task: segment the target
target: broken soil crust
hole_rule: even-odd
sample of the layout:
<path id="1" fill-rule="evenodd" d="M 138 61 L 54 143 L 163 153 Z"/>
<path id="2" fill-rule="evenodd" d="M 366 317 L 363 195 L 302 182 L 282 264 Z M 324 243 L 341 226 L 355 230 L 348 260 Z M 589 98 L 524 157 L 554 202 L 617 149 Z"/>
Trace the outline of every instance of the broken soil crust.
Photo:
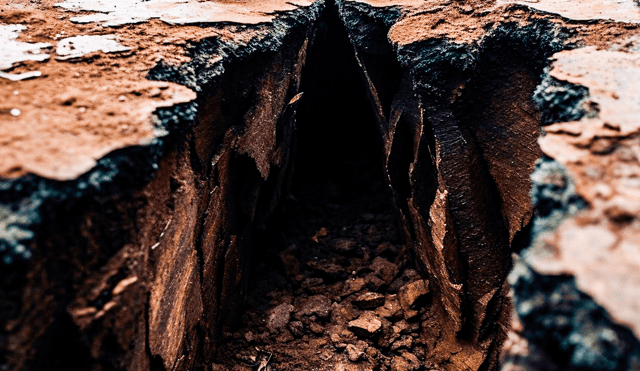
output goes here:
<path id="1" fill-rule="evenodd" d="M 154 139 L 166 136 L 165 128 L 159 128 L 153 114 L 160 108 L 195 101 L 197 87 L 154 82 L 147 79 L 150 70 L 160 62 L 176 66 L 189 61 L 192 57 L 187 47 L 207 38 L 217 37 L 222 41 L 243 45 L 264 35 L 270 27 L 263 27 L 275 19 L 277 13 L 310 6 L 309 1 L 217 2 L 148 1 L 144 2 L 66 2 L 44 1 L 36 3 L 17 1 L 3 8 L 0 17 L 0 69 L 5 75 L 0 76 L 0 119 L 3 124 L 0 130 L 0 176 L 6 179 L 32 174 L 55 180 L 71 180 L 92 169 L 98 160 L 114 150 L 140 145 L 150 145 Z M 219 55 L 209 61 L 210 70 L 219 69 L 226 55 Z M 78 17 L 85 11 L 97 11 L 93 15 Z M 11 81 L 27 77 L 35 78 L 23 81 Z M 212 27 L 192 26 L 207 23 Z"/>

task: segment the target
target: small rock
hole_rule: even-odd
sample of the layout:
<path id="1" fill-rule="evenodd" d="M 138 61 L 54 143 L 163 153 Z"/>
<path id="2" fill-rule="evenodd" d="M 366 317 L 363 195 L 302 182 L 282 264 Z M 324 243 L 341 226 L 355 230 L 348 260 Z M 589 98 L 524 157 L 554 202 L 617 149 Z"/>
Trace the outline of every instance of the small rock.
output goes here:
<path id="1" fill-rule="evenodd" d="M 339 302 L 341 301 L 341 293 L 343 292 L 344 286 L 344 281 L 338 281 L 331 284 L 330 284 L 325 292 L 325 294 L 331 295 L 332 297 L 332 301 Z"/>
<path id="2" fill-rule="evenodd" d="M 426 349 L 420 346 L 416 346 L 412 351 L 412 352 L 420 361 L 424 361 L 426 358 L 427 354 Z"/>
<path id="3" fill-rule="evenodd" d="M 418 314 L 417 307 L 420 303 L 421 299 L 424 299 L 429 292 L 428 285 L 428 281 L 424 280 L 418 280 L 413 282 L 405 284 L 398 292 L 398 298 L 406 319 L 414 317 Z"/>
<path id="4" fill-rule="evenodd" d="M 250 343 L 254 341 L 255 339 L 253 332 L 249 331 L 247 331 L 244 335 L 245 340 Z"/>
<path id="5" fill-rule="evenodd" d="M 409 361 L 408 362 L 414 370 L 420 368 L 420 362 L 416 356 L 410 352 L 404 351 L 403 353 L 402 351 L 402 356 L 405 360 Z"/>
<path id="6" fill-rule="evenodd" d="M 267 323 L 267 327 L 272 333 L 284 327 L 289 323 L 290 315 L 294 308 L 291 304 L 284 303 L 277 306 L 271 310 L 268 316 Z"/>
<path id="7" fill-rule="evenodd" d="M 314 295 L 303 301 L 299 307 L 298 314 L 303 315 L 309 316 L 316 315 L 321 318 L 328 318 L 331 312 L 331 301 L 327 296 L 323 295 Z"/>
<path id="8" fill-rule="evenodd" d="M 308 277 L 301 282 L 301 287 L 305 289 L 306 290 L 311 291 L 316 287 L 323 287 L 324 281 L 322 278 L 316 277 L 310 278 L 312 277 Z"/>
<path id="9" fill-rule="evenodd" d="M 377 358 L 381 355 L 379 351 L 379 350 L 374 347 L 367 347 L 365 353 L 370 360 L 378 359 Z"/>
<path id="10" fill-rule="evenodd" d="M 382 238 L 380 230 L 374 225 L 373 225 L 368 228 L 367 232 L 368 238 L 371 242 L 376 243 L 378 243 L 381 239 Z"/>
<path id="11" fill-rule="evenodd" d="M 280 343 L 286 343 L 290 342 L 294 340 L 294 338 L 290 331 L 285 328 L 280 330 L 280 333 L 276 339 L 277 342 Z"/>
<path id="12" fill-rule="evenodd" d="M 334 357 L 332 356 L 334 355 L 333 352 L 332 352 L 327 349 L 323 349 L 318 355 L 321 360 L 326 361 L 327 361 Z"/>
<path id="13" fill-rule="evenodd" d="M 329 338 L 336 348 L 340 348 L 341 349 L 346 347 L 347 343 L 351 343 L 357 339 L 353 333 L 342 326 L 328 326 L 327 333 L 329 334 Z"/>
<path id="14" fill-rule="evenodd" d="M 395 351 L 402 348 L 406 349 L 410 349 L 413 345 L 413 339 L 412 337 L 407 335 L 403 335 L 400 339 L 395 341 L 391 346 L 391 351 Z"/>
<path id="15" fill-rule="evenodd" d="M 158 88 L 152 88 L 149 92 L 149 96 L 152 97 L 159 97 L 162 93 L 160 89 Z"/>
<path id="16" fill-rule="evenodd" d="M 373 252 L 373 254 L 377 256 L 382 254 L 388 250 L 391 246 L 389 243 L 380 243 Z"/>
<path id="17" fill-rule="evenodd" d="M 337 346 L 335 347 L 343 347 L 347 345 L 342 346 L 343 343 L 344 345 L 345 338 L 349 337 L 349 335 L 353 335 L 341 326 L 331 326 L 328 330 L 329 338 L 333 344 Z"/>
<path id="18" fill-rule="evenodd" d="M 312 240 L 317 243 L 319 242 L 319 237 L 325 237 L 328 235 L 328 231 L 326 228 L 322 227 L 316 234 L 309 238 Z"/>
<path id="19" fill-rule="evenodd" d="M 346 280 L 345 283 L 343 291 L 341 295 L 343 297 L 345 297 L 361 290 L 365 285 L 365 281 L 363 278 L 359 277 L 353 277 Z"/>
<path id="20" fill-rule="evenodd" d="M 403 352 L 401 356 L 395 356 L 391 363 L 391 371 L 411 371 L 416 370 L 420 367 L 420 363 L 416 356 L 412 354 L 407 352 Z"/>
<path id="21" fill-rule="evenodd" d="M 380 288 L 385 282 L 379 277 L 374 273 L 373 272 L 365 275 L 364 278 L 365 284 L 368 289 L 372 291 L 376 291 L 380 289 Z"/>
<path id="22" fill-rule="evenodd" d="M 342 363 L 336 363 L 334 367 L 334 371 L 362 371 L 358 364 Z"/>
<path id="23" fill-rule="evenodd" d="M 382 327 L 382 323 L 378 317 L 370 311 L 366 311 L 359 317 L 355 320 L 348 322 L 348 329 L 358 336 L 367 337 L 371 337 L 378 333 Z"/>
<path id="24" fill-rule="evenodd" d="M 332 306 L 332 315 L 331 322 L 336 324 L 340 324 L 349 321 L 353 320 L 360 315 L 360 311 L 356 308 L 349 302 L 344 302 L 339 304 L 335 302 Z"/>
<path id="25" fill-rule="evenodd" d="M 324 331 L 324 327 L 318 323 L 317 322 L 313 322 L 309 324 L 309 329 L 316 335 L 322 335 Z"/>
<path id="26" fill-rule="evenodd" d="M 391 371 L 409 371 L 413 370 L 407 360 L 400 356 L 394 356 L 391 362 Z"/>
<path id="27" fill-rule="evenodd" d="M 368 347 L 366 342 L 362 341 L 359 341 L 355 343 L 357 344 L 349 344 L 346 346 L 346 350 L 349 360 L 353 362 L 357 362 L 364 355 L 367 348 Z"/>
<path id="28" fill-rule="evenodd" d="M 401 320 L 394 324 L 393 327 L 394 333 L 401 334 L 407 334 L 411 332 L 411 328 L 408 322 L 404 320 Z"/>
<path id="29" fill-rule="evenodd" d="M 399 271 L 397 265 L 383 258 L 378 256 L 371 261 L 370 267 L 373 272 L 379 277 L 383 280 L 386 285 L 390 285 Z"/>
<path id="30" fill-rule="evenodd" d="M 385 319 L 381 319 L 382 324 L 382 328 L 381 333 L 378 338 L 377 344 L 379 348 L 389 348 L 392 344 L 395 341 L 399 338 L 399 334 L 395 333 L 391 324 L 391 322 Z"/>
<path id="31" fill-rule="evenodd" d="M 592 141 L 590 148 L 591 152 L 595 154 L 607 154 L 612 152 L 616 147 L 614 142 L 607 138 L 597 138 Z"/>
<path id="32" fill-rule="evenodd" d="M 379 307 L 385 303 L 385 296 L 379 293 L 371 292 L 367 292 L 357 296 L 352 302 L 362 309 L 373 309 Z"/>
<path id="33" fill-rule="evenodd" d="M 375 312 L 378 316 L 389 319 L 395 321 L 404 318 L 402 308 L 400 304 L 396 295 L 387 295 L 384 305 L 382 307 L 378 307 Z"/>
<path id="34" fill-rule="evenodd" d="M 302 322 L 300 321 L 293 321 L 288 324 L 288 327 L 291 333 L 296 337 L 302 337 L 304 334 L 304 326 Z"/>
<path id="35" fill-rule="evenodd" d="M 399 277 L 393 281 L 391 285 L 387 288 L 389 292 L 395 293 L 404 285 L 409 282 L 411 282 L 422 279 L 418 272 L 412 269 L 405 269 L 401 277 Z"/>
<path id="36" fill-rule="evenodd" d="M 14 108 L 10 110 L 10 114 L 15 117 L 17 117 L 21 115 L 21 110 L 16 108 Z"/>
<path id="37" fill-rule="evenodd" d="M 340 279 L 346 277 L 346 270 L 341 266 L 330 259 L 325 259 L 317 261 L 308 263 L 309 267 L 313 269 L 320 275 L 326 278 L 331 280 Z"/>

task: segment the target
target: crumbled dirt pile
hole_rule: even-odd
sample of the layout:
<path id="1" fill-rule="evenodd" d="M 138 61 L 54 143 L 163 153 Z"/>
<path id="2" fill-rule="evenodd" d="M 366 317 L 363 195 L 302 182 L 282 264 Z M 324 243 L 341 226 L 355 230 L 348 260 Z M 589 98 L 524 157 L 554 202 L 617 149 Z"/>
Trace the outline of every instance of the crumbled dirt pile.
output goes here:
<path id="1" fill-rule="evenodd" d="M 291 370 L 315 369 L 322 370 L 356 370 L 375 369 L 414 370 L 423 366 L 427 350 L 420 340 L 421 323 L 430 302 L 429 282 L 414 269 L 411 256 L 399 233 L 398 222 L 382 186 L 378 181 L 371 194 L 353 195 L 353 199 L 337 203 L 322 197 L 321 189 L 336 189 L 335 185 L 327 184 L 316 185 L 292 202 L 294 210 L 288 215 L 281 233 L 286 236 L 287 247 L 280 251 L 263 240 L 259 243 L 269 250 L 256 272 L 254 289 L 249 294 L 248 308 L 244 315 L 244 327 L 239 331 L 225 334 L 224 345 L 221 349 L 217 369 L 250 370 L 254 369 Z"/>

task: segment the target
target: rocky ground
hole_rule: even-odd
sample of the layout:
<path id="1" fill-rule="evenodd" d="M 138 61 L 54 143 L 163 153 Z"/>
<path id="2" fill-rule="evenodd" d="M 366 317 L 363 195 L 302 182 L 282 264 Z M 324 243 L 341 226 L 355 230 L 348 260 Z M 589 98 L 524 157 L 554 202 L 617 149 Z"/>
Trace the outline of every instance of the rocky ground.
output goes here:
<path id="1" fill-rule="evenodd" d="M 220 351 L 220 361 L 230 369 L 247 370 L 258 365 L 258 369 L 307 369 L 330 370 L 388 369 L 392 363 L 397 370 L 417 370 L 426 353 L 425 345 L 414 342 L 420 329 L 421 310 L 429 301 L 429 283 L 413 267 L 408 250 L 399 233 L 397 219 L 381 182 L 371 187 L 372 194 L 361 188 L 341 196 L 333 183 L 318 184 L 289 202 L 294 211 L 282 221 L 285 225 L 280 231 L 284 245 L 270 245 L 270 241 L 258 241 L 267 250 L 257 269 L 244 316 L 245 327 L 234 333 L 225 334 L 225 344 Z M 322 193 L 322 189 L 335 191 L 334 197 Z"/>

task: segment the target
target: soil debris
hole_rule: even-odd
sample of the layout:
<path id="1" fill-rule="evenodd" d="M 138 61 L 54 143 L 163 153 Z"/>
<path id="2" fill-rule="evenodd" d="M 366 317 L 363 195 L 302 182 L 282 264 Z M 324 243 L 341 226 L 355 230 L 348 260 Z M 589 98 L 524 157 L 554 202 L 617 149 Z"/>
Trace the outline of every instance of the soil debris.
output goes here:
<path id="1" fill-rule="evenodd" d="M 236 356 L 246 349 L 256 346 L 272 356 L 265 370 L 300 370 L 307 369 L 330 370 L 416 370 L 420 351 L 412 355 L 421 326 L 413 318 L 428 301 L 428 280 L 420 276 L 407 262 L 406 255 L 410 253 L 397 232 L 394 212 L 379 182 L 370 183 L 368 193 L 360 190 L 350 193 L 350 188 L 319 182 L 296 197 L 280 221 L 280 234 L 287 240 L 272 245 L 288 246 L 279 251 L 269 251 L 258 267 L 253 291 L 248 294 L 248 303 L 243 327 L 228 335 L 230 340 L 218 352 L 218 363 L 232 370 L 240 370 L 241 363 Z M 340 203 L 329 202 L 330 195 L 314 190 L 335 189 L 342 194 Z M 370 205 L 384 205 L 377 208 Z"/>

